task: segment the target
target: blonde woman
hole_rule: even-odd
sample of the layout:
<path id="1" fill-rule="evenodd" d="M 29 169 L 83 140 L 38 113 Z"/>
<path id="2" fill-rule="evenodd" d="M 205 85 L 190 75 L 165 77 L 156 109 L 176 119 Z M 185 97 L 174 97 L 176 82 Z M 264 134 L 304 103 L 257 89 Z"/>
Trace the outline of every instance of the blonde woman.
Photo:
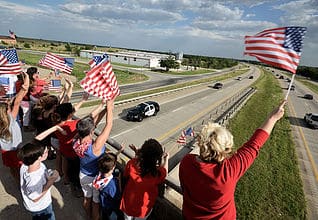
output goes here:
<path id="1" fill-rule="evenodd" d="M 12 105 L 6 102 L 1 102 L 0 105 L 0 145 L 3 163 L 6 166 L 10 168 L 11 175 L 14 177 L 17 182 L 19 182 L 19 170 L 21 163 L 17 157 L 17 151 L 20 146 L 22 142 L 22 136 L 21 129 L 16 119 L 19 111 L 19 107 L 22 100 L 28 91 L 29 87 L 29 78 L 27 74 L 23 73 L 24 77 L 24 82 L 20 90 L 16 96 L 13 100 L 14 100 Z"/>
<path id="2" fill-rule="evenodd" d="M 179 171 L 179 176 L 181 187 L 183 191 L 183 203 L 182 212 L 184 219 L 225 219 L 227 220 L 236 219 L 236 211 L 234 197 L 235 190 L 237 182 L 241 178 L 257 157 L 260 149 L 268 138 L 275 124 L 284 114 L 284 106 L 287 101 L 283 101 L 269 116 L 261 126 L 254 133 L 250 140 L 246 143 L 234 153 L 232 153 L 233 141 L 233 136 L 227 129 L 215 123 L 211 123 L 204 126 L 198 136 L 198 144 L 200 151 L 200 155 L 190 154 L 186 155 L 181 161 Z"/>

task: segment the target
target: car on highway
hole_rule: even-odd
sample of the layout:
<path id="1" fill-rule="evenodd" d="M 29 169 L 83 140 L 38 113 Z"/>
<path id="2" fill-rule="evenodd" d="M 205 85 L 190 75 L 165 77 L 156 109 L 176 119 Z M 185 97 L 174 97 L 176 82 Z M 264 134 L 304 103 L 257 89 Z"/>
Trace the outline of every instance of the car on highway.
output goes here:
<path id="1" fill-rule="evenodd" d="M 313 100 L 313 95 L 311 94 L 306 94 L 302 97 L 309 100 Z"/>
<path id="2" fill-rule="evenodd" d="M 252 75 L 247 78 L 249 79 L 253 79 L 255 77 Z"/>
<path id="3" fill-rule="evenodd" d="M 310 113 L 306 113 L 304 117 L 304 119 L 309 126 L 316 129 L 318 128 L 318 114 Z"/>
<path id="4" fill-rule="evenodd" d="M 291 85 L 291 89 L 289 90 L 294 91 L 295 90 L 295 86 L 293 85 Z M 287 89 L 288 89 L 290 85 L 288 85 Z"/>
<path id="5" fill-rule="evenodd" d="M 212 88 L 219 89 L 223 88 L 223 84 L 221 83 L 216 83 L 212 86 L 214 87 Z"/>
<path id="6" fill-rule="evenodd" d="M 156 116 L 160 109 L 159 103 L 152 101 L 147 101 L 142 103 L 141 103 L 129 110 L 128 111 L 126 117 L 127 120 L 130 121 L 137 121 L 141 122 L 145 117 Z"/>
<path id="7" fill-rule="evenodd" d="M 278 77 L 280 78 L 278 79 L 284 79 L 284 76 L 282 75 Z"/>
<path id="8" fill-rule="evenodd" d="M 242 79 L 242 77 L 237 77 L 237 80 L 241 81 Z"/>

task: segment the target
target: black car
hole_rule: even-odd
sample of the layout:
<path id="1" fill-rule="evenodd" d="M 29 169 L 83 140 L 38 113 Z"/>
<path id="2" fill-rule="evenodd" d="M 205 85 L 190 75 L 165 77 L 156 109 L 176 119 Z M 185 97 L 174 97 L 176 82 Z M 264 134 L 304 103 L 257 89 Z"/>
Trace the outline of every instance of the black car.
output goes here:
<path id="1" fill-rule="evenodd" d="M 160 108 L 158 103 L 153 101 L 148 101 L 139 104 L 127 112 L 126 119 L 130 121 L 141 121 L 146 117 L 154 116 L 159 112 Z"/>
<path id="2" fill-rule="evenodd" d="M 309 100 L 313 100 L 313 95 L 311 94 L 306 94 L 305 93 L 304 98 Z"/>
<path id="3" fill-rule="evenodd" d="M 217 89 L 221 89 L 223 86 L 223 84 L 221 83 L 215 83 L 213 87 L 213 88 Z"/>
<path id="4" fill-rule="evenodd" d="M 247 78 L 249 79 L 253 79 L 255 77 L 252 75 Z"/>

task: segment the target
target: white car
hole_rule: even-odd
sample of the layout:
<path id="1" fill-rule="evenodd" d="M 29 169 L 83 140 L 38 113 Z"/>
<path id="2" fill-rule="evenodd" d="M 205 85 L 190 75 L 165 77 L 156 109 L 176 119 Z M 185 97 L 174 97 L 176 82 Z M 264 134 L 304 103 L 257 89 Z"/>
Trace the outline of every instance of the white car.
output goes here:
<path id="1" fill-rule="evenodd" d="M 318 128 L 318 114 L 308 113 L 306 113 L 304 117 L 304 119 L 309 126 L 316 129 Z"/>

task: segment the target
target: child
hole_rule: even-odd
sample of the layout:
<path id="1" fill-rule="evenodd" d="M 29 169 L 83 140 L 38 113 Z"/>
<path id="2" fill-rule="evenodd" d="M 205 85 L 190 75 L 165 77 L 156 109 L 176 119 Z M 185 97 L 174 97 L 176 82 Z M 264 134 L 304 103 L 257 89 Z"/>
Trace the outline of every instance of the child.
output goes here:
<path id="1" fill-rule="evenodd" d="M 29 211 L 34 219 L 42 219 L 55 220 L 55 216 L 52 207 L 52 201 L 50 188 L 53 184 L 60 176 L 56 170 L 49 176 L 46 167 L 42 162 L 47 159 L 48 153 L 48 148 L 33 143 L 29 143 L 24 145 L 19 152 L 19 157 L 23 162 L 23 163 L 20 169 L 20 183 L 21 191 L 25 208 Z"/>
<path id="2" fill-rule="evenodd" d="M 0 102 L 0 119 L 1 117 L 0 124 L 0 145 L 3 163 L 6 166 L 10 168 L 11 174 L 15 179 L 19 184 L 19 169 L 21 164 L 17 156 L 17 150 L 22 142 L 22 136 L 21 129 L 16 119 L 18 115 L 20 103 L 27 92 L 29 87 L 29 78 L 27 74 L 24 74 L 24 82 L 20 90 L 16 96 L 13 103 L 12 108 L 7 102 Z"/>
<path id="3" fill-rule="evenodd" d="M 123 179 L 126 183 L 121 201 L 120 208 L 124 213 L 125 220 L 140 219 L 147 219 L 151 212 L 158 195 L 158 186 L 163 183 L 168 171 L 168 162 L 169 154 L 164 152 L 160 143 L 154 139 L 150 139 L 145 141 L 141 148 L 138 151 L 134 145 L 129 145 L 136 153 L 136 157 L 130 160 L 127 164 L 123 175 Z"/>
<path id="4" fill-rule="evenodd" d="M 105 126 L 98 137 L 93 141 L 94 130 L 97 123 L 99 119 L 101 119 L 100 115 L 103 115 L 105 111 L 101 111 L 98 115 L 97 111 L 102 109 L 103 103 L 98 108 L 93 111 L 91 116 L 83 118 L 77 123 L 77 127 L 78 135 L 79 139 L 75 141 L 73 147 L 75 151 L 80 158 L 80 180 L 84 196 L 83 206 L 86 212 L 89 219 L 93 219 L 95 220 L 99 219 L 99 191 L 95 189 L 92 185 L 94 179 L 98 173 L 98 159 L 102 156 L 106 149 L 105 144 L 109 136 L 113 123 L 113 112 L 114 100 L 108 100 L 106 106 L 107 104 L 107 108 L 106 121 Z"/>
<path id="5" fill-rule="evenodd" d="M 119 206 L 121 197 L 120 182 L 119 178 L 118 173 L 114 172 L 116 165 L 117 159 L 117 155 L 113 153 L 105 153 L 98 161 L 99 175 L 93 180 L 93 187 L 100 192 L 99 196 L 100 200 L 102 218 L 103 220 L 112 219 L 116 219 L 120 214 Z"/>

